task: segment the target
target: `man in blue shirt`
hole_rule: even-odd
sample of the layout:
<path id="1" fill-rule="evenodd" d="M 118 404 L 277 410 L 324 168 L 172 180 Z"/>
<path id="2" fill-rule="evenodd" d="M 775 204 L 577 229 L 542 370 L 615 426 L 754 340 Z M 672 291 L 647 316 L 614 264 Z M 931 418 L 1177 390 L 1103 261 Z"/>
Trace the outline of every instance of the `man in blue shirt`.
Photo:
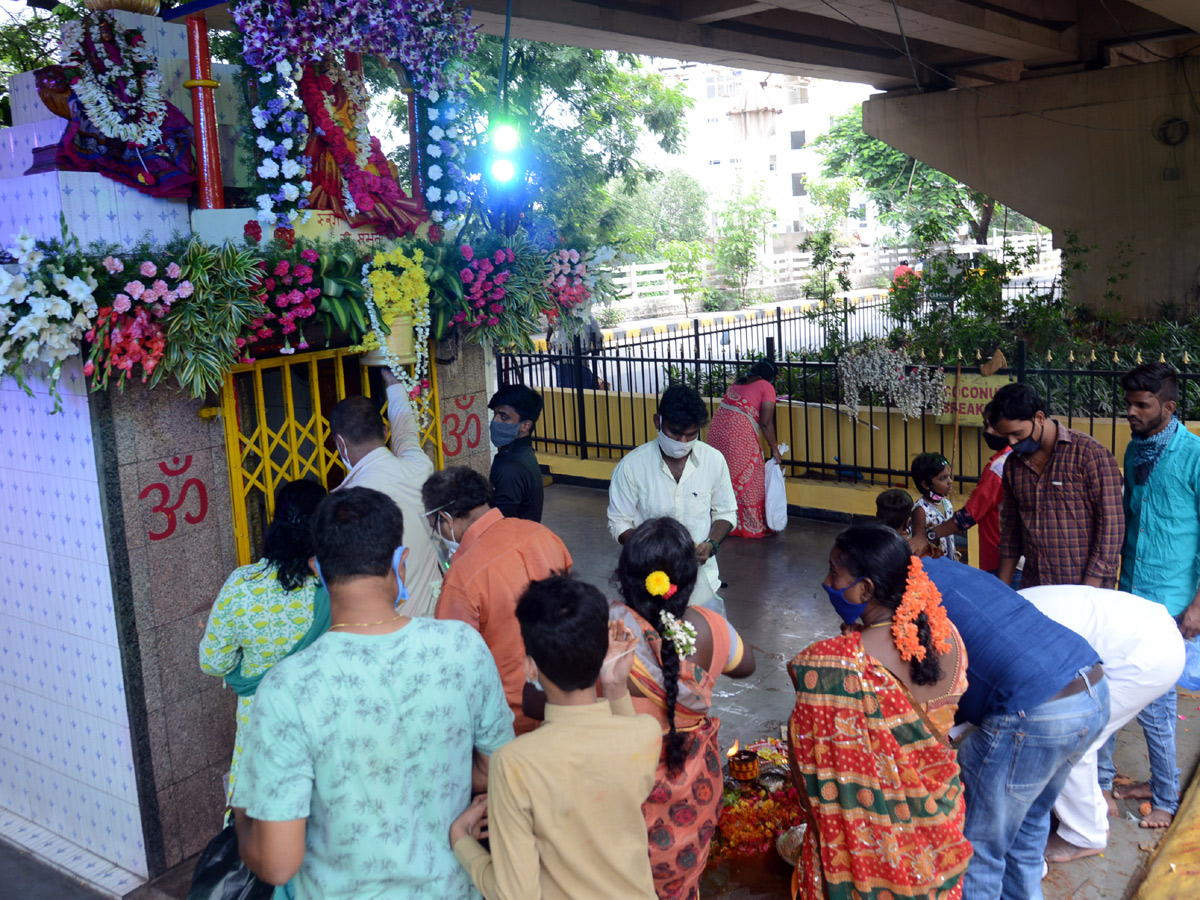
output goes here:
<path id="1" fill-rule="evenodd" d="M 991 574 L 945 558 L 922 561 L 967 649 L 969 686 L 959 703 L 957 720 L 978 726 L 958 746 L 958 760 L 965 789 L 966 815 L 964 833 L 975 850 L 963 882 L 963 896 L 972 900 L 994 900 L 1001 897 L 1040 900 L 1043 854 L 1049 834 L 1051 809 L 1070 771 L 1109 720 L 1109 689 L 1098 655 L 1084 639 L 1041 613 L 1029 602 Z"/>
<path id="2" fill-rule="evenodd" d="M 1175 373 L 1167 364 L 1154 362 L 1137 366 L 1122 377 L 1132 438 L 1124 458 L 1124 502 L 1126 530 L 1122 551 L 1120 589 L 1163 604 L 1176 619 L 1186 640 L 1200 633 L 1200 441 L 1175 418 L 1179 387 Z M 1151 775 L 1150 782 L 1113 788 L 1112 752 L 1116 735 L 1100 751 L 1098 765 L 1101 789 L 1112 790 L 1116 798 L 1151 799 L 1152 810 L 1140 823 L 1145 828 L 1168 828 L 1177 809 L 1180 785 L 1175 742 L 1178 697 L 1173 687 L 1137 714 L 1147 741 Z"/>

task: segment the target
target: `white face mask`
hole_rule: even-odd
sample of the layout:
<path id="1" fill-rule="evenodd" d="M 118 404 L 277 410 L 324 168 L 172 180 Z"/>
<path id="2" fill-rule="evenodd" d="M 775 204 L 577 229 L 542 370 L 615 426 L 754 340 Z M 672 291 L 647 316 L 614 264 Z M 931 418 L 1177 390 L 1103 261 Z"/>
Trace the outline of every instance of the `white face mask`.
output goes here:
<path id="1" fill-rule="evenodd" d="M 439 538 L 446 548 L 449 558 L 453 556 L 459 547 L 460 542 L 454 539 L 453 520 L 452 518 L 450 530 L 451 534 L 451 538 L 446 538 L 442 532 L 442 521 L 439 517 L 436 521 L 434 532 L 438 539 Z"/>
<path id="2" fill-rule="evenodd" d="M 335 437 L 335 446 L 338 452 L 339 460 L 348 473 L 352 469 L 352 465 L 349 460 L 348 449 L 344 441 L 339 437 Z"/>
<path id="3" fill-rule="evenodd" d="M 657 439 L 660 449 L 664 455 L 677 459 L 685 458 L 692 451 L 697 439 L 693 439 L 687 442 L 678 441 L 667 436 L 660 430 Z"/>

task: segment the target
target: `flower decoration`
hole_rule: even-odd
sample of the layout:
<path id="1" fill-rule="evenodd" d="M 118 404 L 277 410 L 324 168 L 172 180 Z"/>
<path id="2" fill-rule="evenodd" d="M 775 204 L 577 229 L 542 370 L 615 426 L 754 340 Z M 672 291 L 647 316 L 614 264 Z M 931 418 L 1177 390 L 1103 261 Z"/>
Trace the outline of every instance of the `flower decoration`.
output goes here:
<path id="1" fill-rule="evenodd" d="M 616 255 L 610 248 L 604 247 L 592 252 L 582 252 L 574 248 L 562 248 L 550 251 L 546 257 L 547 272 L 545 285 L 553 305 L 548 316 L 573 337 L 581 333 L 593 317 L 594 305 L 598 298 L 610 303 L 617 296 L 609 272 L 602 267 Z"/>
<path id="2" fill-rule="evenodd" d="M 469 204 L 468 174 L 461 166 L 464 134 L 458 123 L 465 101 L 465 74 L 459 66 L 445 76 L 440 88 L 426 84 L 419 93 L 420 100 L 417 104 L 417 126 L 423 137 L 414 148 L 415 163 L 421 167 L 426 203 L 431 219 L 436 223 L 454 220 L 464 214 Z"/>
<path id="3" fill-rule="evenodd" d="M 842 388 L 843 401 L 851 418 L 858 420 L 862 392 L 869 391 L 878 394 L 883 399 L 897 407 L 904 419 L 920 418 L 927 408 L 941 414 L 946 402 L 947 391 L 944 368 L 917 365 L 905 349 L 891 349 L 883 342 L 863 343 L 838 357 L 838 375 Z"/>
<path id="4" fill-rule="evenodd" d="M 905 591 L 900 605 L 894 614 L 892 630 L 893 639 L 903 661 L 909 661 L 915 658 L 919 661 L 925 661 L 926 649 L 919 641 L 917 620 L 922 613 L 926 615 L 932 637 L 932 647 L 940 652 L 948 652 L 951 647 L 951 626 L 938 589 L 929 577 L 917 557 L 911 557 Z"/>
<path id="5" fill-rule="evenodd" d="M 501 316 L 505 313 L 506 287 L 512 276 L 511 267 L 517 258 L 512 247 L 500 247 L 490 254 L 478 254 L 468 245 L 462 245 L 459 251 L 467 264 L 458 272 L 463 284 L 463 301 L 466 307 L 454 314 L 452 321 L 464 331 L 499 325 Z"/>
<path id="6" fill-rule="evenodd" d="M 261 272 L 256 298 L 262 306 L 261 314 L 251 321 L 247 330 L 249 336 L 237 337 L 236 346 L 245 353 L 240 362 L 254 361 L 250 348 L 255 343 L 276 337 L 276 325 L 284 343 L 279 352 L 285 356 L 310 347 L 302 330 L 305 321 L 315 315 L 317 302 L 321 296 L 321 288 L 313 286 L 314 273 L 309 256 L 320 257 L 314 250 L 303 250 L 300 255 L 301 262 L 284 256 L 277 258 L 260 260 L 257 265 Z M 292 335 L 297 335 L 297 345 L 292 347 Z M 293 248 L 283 243 L 283 247 L 287 252 Z"/>
<path id="7" fill-rule="evenodd" d="M 258 191 L 255 195 L 258 221 L 263 225 L 290 228 L 295 223 L 307 221 L 311 182 L 308 178 L 309 159 L 302 154 L 306 144 L 307 124 L 296 81 L 298 70 L 285 58 L 257 76 L 258 104 L 250 109 L 250 119 L 257 132 L 255 143 L 263 157 L 254 171 L 258 180 Z"/>
<path id="8" fill-rule="evenodd" d="M 795 787 L 790 785 L 774 792 L 747 791 L 731 796 L 728 792 L 719 815 L 710 859 L 717 860 L 728 858 L 749 858 L 768 852 L 779 835 L 805 821 Z"/>
<path id="9" fill-rule="evenodd" d="M 106 11 L 62 24 L 61 58 L 71 83 L 71 87 L 88 117 L 106 137 L 145 147 L 161 143 L 162 127 L 167 114 L 167 104 L 162 92 L 161 77 L 153 51 L 139 28 L 125 28 Z"/>
<path id="10" fill-rule="evenodd" d="M 54 412 L 61 410 L 61 398 L 56 389 L 64 361 L 80 352 L 78 341 L 97 314 L 96 290 L 98 283 L 92 265 L 81 256 L 77 243 L 67 230 L 64 219 L 62 241 L 39 242 L 23 230 L 9 253 L 16 261 L 17 273 L 12 273 L 9 266 L 0 267 L 0 376 L 11 376 L 28 395 L 34 395 L 25 379 L 30 367 L 44 365 L 50 367 L 45 379 L 55 403 Z"/>
<path id="11" fill-rule="evenodd" d="M 119 389 L 123 389 L 127 378 L 133 377 L 137 366 L 141 366 L 141 381 L 145 384 L 159 365 L 166 349 L 166 333 L 160 322 L 177 300 L 191 297 L 195 290 L 190 281 L 181 280 L 182 271 L 178 263 L 172 261 L 164 269 L 165 278 L 157 278 L 160 267 L 150 260 L 128 266 L 142 277 L 127 281 L 121 274 L 127 268 L 124 260 L 110 256 L 102 262 L 111 277 L 104 287 L 105 294 L 112 296 L 111 304 L 98 309 L 95 324 L 84 335 L 91 345 L 88 362 L 84 365 L 84 375 L 92 379 L 92 389 L 107 388 L 111 374 L 117 375 Z"/>
<path id="12" fill-rule="evenodd" d="M 681 659 L 689 656 L 696 652 L 696 644 L 697 632 L 695 626 L 678 618 L 666 610 L 661 610 L 660 619 L 664 640 L 673 644 L 677 654 Z"/>
<path id="13" fill-rule="evenodd" d="M 646 590 L 650 595 L 669 599 L 677 590 L 677 586 L 672 583 L 668 574 L 664 571 L 660 570 L 656 570 L 648 575 L 645 580 L 645 586 Z"/>
<path id="14" fill-rule="evenodd" d="M 381 250 L 361 269 L 365 288 L 364 297 L 371 325 L 362 343 L 354 349 L 361 351 L 378 350 L 411 399 L 416 400 L 429 389 L 428 372 L 428 346 L 430 326 L 430 286 L 424 266 L 424 250 L 416 249 L 409 254 L 402 245 L 389 250 Z M 399 316 L 411 316 L 414 333 L 415 364 L 411 371 L 398 361 L 387 345 L 387 339 L 380 320 L 391 323 Z"/>

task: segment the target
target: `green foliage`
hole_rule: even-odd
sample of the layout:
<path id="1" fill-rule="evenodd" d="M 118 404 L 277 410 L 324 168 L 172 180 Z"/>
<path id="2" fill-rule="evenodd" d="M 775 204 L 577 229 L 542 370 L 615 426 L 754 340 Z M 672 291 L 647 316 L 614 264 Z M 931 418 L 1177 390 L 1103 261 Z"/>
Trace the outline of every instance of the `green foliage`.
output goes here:
<path id="1" fill-rule="evenodd" d="M 6 4 L 0 12 L 0 126 L 12 125 L 8 81 L 14 75 L 56 63 L 62 23 L 80 18 L 84 10 L 83 0 L 68 0 L 49 11 L 24 5 Z"/>
<path id="2" fill-rule="evenodd" d="M 851 177 L 837 177 L 835 178 L 812 178 L 807 181 L 809 199 L 815 209 L 808 215 L 808 224 L 815 232 L 831 232 L 835 234 L 841 229 L 849 215 L 850 205 L 853 194 L 860 189 L 858 179 Z"/>
<path id="3" fill-rule="evenodd" d="M 665 244 L 663 251 L 667 263 L 666 272 L 667 278 L 674 284 L 681 294 L 684 306 L 684 314 L 688 316 L 690 303 L 702 296 L 705 277 L 706 248 L 701 242 L 672 240 Z"/>
<path id="4" fill-rule="evenodd" d="M 881 220 L 904 234 L 912 232 L 919 227 L 935 230 L 945 238 L 953 235 L 962 224 L 968 227 L 975 242 L 985 244 L 997 205 L 993 199 L 868 135 L 862 128 L 861 106 L 856 106 L 834 119 L 830 130 L 812 144 L 824 156 L 823 171 L 827 177 L 847 177 L 855 179 L 880 211 Z"/>
<path id="5" fill-rule="evenodd" d="M 166 349 L 161 362 L 151 377 L 150 386 L 154 387 L 165 378 L 172 376 L 189 396 L 196 398 L 218 392 L 226 375 L 241 355 L 236 341 L 262 309 L 253 286 L 258 284 L 257 251 L 227 244 L 219 248 L 192 239 L 179 261 L 185 279 L 191 282 L 195 290 L 191 297 L 177 301 L 162 321 L 166 337 Z"/>
<path id="6" fill-rule="evenodd" d="M 699 181 L 682 170 L 673 169 L 661 176 L 647 179 L 632 193 L 613 189 L 611 205 L 599 222 L 600 240 L 643 258 L 657 255 L 670 242 L 703 242 L 710 238 L 707 190 Z"/>
<path id="7" fill-rule="evenodd" d="M 717 272 L 727 289 L 736 294 L 739 305 L 745 305 L 749 282 L 758 268 L 758 253 L 765 239 L 767 225 L 775 218 L 775 211 L 766 196 L 764 186 L 760 182 L 747 191 L 739 180 L 732 195 L 718 215 L 716 242 L 714 252 Z"/>
<path id="8" fill-rule="evenodd" d="M 613 328 L 620 324 L 625 318 L 625 312 L 621 308 L 611 305 L 601 305 L 596 308 L 596 317 L 598 325 L 602 328 Z"/>
<path id="9" fill-rule="evenodd" d="M 684 114 L 691 102 L 681 88 L 670 86 L 661 76 L 648 70 L 637 55 L 516 40 L 510 42 L 505 104 L 508 115 L 520 122 L 522 163 L 529 174 L 524 182 L 489 197 L 487 182 L 479 182 L 474 212 L 488 217 L 494 227 L 531 210 L 548 217 L 569 246 L 593 246 L 606 240 L 618 218 L 612 211 L 612 181 L 630 193 L 655 171 L 638 162 L 639 145 L 649 135 L 668 153 L 680 153 L 685 135 Z M 483 170 L 489 116 L 496 110 L 502 40 L 483 35 L 467 63 L 473 74 L 466 109 L 458 124 L 467 133 L 465 168 L 475 173 Z M 399 123 L 407 124 L 407 109 L 402 97 L 391 108 Z"/>
<path id="10" fill-rule="evenodd" d="M 824 345 L 829 352 L 836 354 L 847 346 L 847 324 L 851 302 L 847 297 L 838 298 L 837 294 L 847 292 L 853 287 L 848 271 L 854 255 L 837 247 L 832 231 L 818 231 L 804 240 L 797 249 L 811 254 L 810 275 L 806 276 L 804 284 L 805 296 L 819 301 L 816 307 L 805 313 L 806 317 L 819 322 L 824 334 Z"/>

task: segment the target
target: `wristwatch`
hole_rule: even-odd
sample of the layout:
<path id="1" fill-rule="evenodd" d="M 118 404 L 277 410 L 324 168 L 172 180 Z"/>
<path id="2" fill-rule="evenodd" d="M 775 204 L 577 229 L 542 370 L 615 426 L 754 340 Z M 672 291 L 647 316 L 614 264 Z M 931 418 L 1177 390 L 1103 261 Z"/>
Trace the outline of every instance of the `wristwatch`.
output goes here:
<path id="1" fill-rule="evenodd" d="M 703 542 L 709 543 L 712 547 L 712 556 L 716 556 L 719 550 L 720 544 L 711 538 L 706 538 Z"/>
<path id="2" fill-rule="evenodd" d="M 939 539 L 934 528 L 928 528 L 925 533 L 927 540 L 932 544 L 938 543 Z"/>

